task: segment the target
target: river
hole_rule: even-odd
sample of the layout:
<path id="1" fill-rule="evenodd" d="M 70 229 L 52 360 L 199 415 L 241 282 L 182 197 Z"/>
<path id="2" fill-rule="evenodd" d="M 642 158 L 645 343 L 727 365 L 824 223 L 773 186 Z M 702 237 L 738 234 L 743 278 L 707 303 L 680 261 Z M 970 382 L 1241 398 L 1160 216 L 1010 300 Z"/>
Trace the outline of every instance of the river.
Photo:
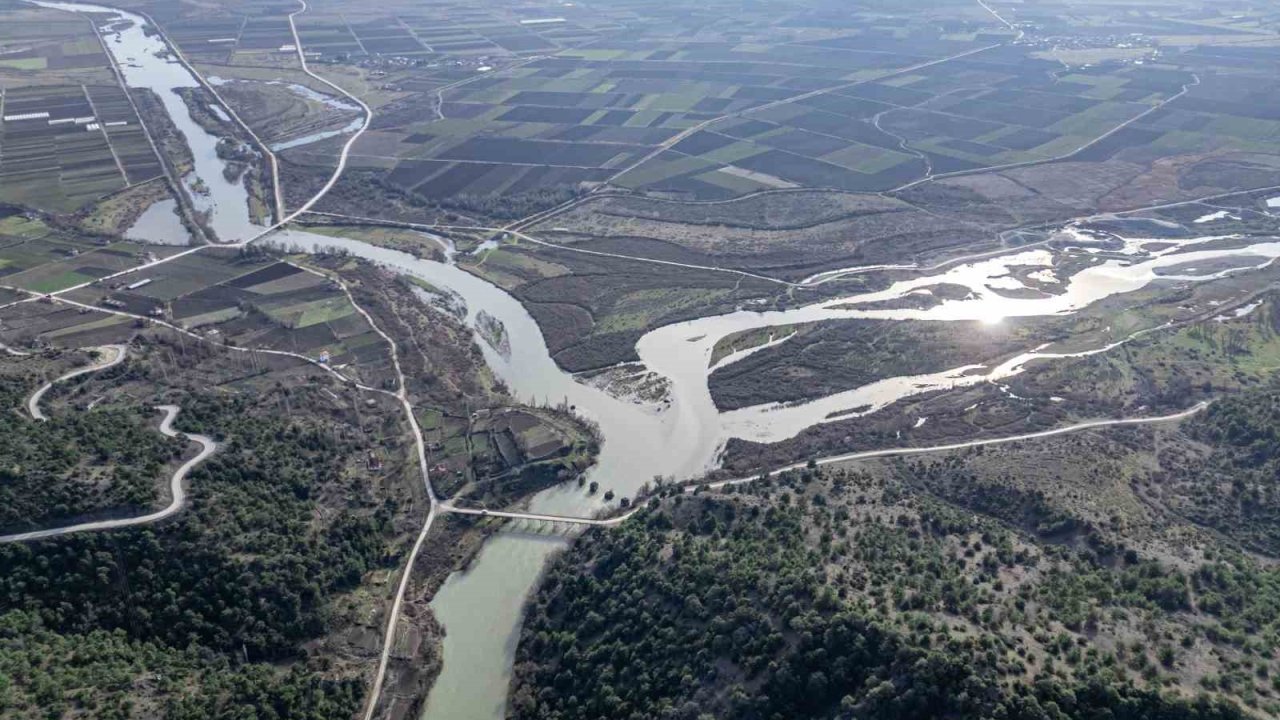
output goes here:
<path id="1" fill-rule="evenodd" d="M 150 89 L 159 98 L 172 121 L 185 137 L 192 154 L 194 168 L 182 179 L 196 209 L 209 212 L 209 225 L 221 242 L 230 242 L 247 239 L 260 233 L 265 228 L 254 223 L 249 216 L 249 195 L 242 181 L 230 182 L 222 175 L 226 163 L 215 153 L 218 137 L 208 132 L 191 117 L 190 109 L 179 93 L 179 89 L 200 87 L 199 81 L 173 54 L 160 35 L 147 35 L 143 27 L 150 25 L 142 16 L 122 10 L 97 5 L 46 0 L 28 0 L 42 7 L 92 14 L 104 41 L 129 87 Z M 150 234 L 159 218 L 152 217 L 140 232 Z"/>
<path id="2" fill-rule="evenodd" d="M 670 403 L 639 405 L 580 382 L 554 364 L 537 323 L 513 296 L 456 266 L 357 241 L 287 229 L 270 240 L 312 252 L 333 247 L 419 278 L 464 300 L 466 321 L 474 328 L 481 312 L 503 323 L 510 352 L 499 353 L 478 337 L 486 361 L 519 400 L 538 403 L 564 403 L 598 424 L 604 442 L 588 478 L 600 482 L 601 494 L 589 495 L 574 482 L 538 493 L 529 503 L 532 513 L 586 515 L 603 509 L 603 490 L 628 498 L 656 476 L 692 477 L 714 467 L 726 441 L 734 437 L 774 443 L 841 414 L 845 418 L 886 406 L 905 397 L 954 386 L 998 380 L 1020 372 L 1028 363 L 1106 351 L 1115 344 L 1079 353 L 1048 353 L 1036 348 L 994 367 L 964 366 L 926 375 L 891 378 L 810 402 L 760 405 L 722 413 L 713 405 L 707 381 L 713 348 L 720 339 L 735 332 L 828 320 L 856 318 L 1000 322 L 1003 318 L 1057 315 L 1075 312 L 1112 295 L 1137 291 L 1154 282 L 1199 282 L 1270 263 L 1280 256 L 1280 242 L 1260 242 L 1233 248 L 1197 248 L 1219 238 L 1110 239 L 1121 247 L 1100 248 L 1089 234 L 1072 230 L 1085 247 L 1072 252 L 1078 257 L 1094 254 L 1094 261 L 1065 276 L 1055 274 L 1064 251 L 1043 248 L 980 259 L 893 283 L 889 288 L 781 311 L 739 311 L 656 328 L 641 338 L 636 349 L 645 366 L 670 380 Z M 427 702 L 424 720 L 495 720 L 502 717 L 524 601 L 550 555 L 566 544 L 563 536 L 514 523 L 489 541 L 468 570 L 451 575 L 431 604 L 446 632 L 443 670 Z M 142 33 L 143 18 L 126 12 L 89 5 L 41 2 L 45 6 L 115 15 L 106 36 L 131 85 L 155 90 L 193 147 L 197 173 L 210 187 L 214 202 L 214 227 L 223 241 L 255 235 L 261 230 L 250 222 L 244 188 L 224 181 L 212 149 L 217 140 L 195 124 L 174 87 L 195 87 L 198 81 L 180 64 L 164 57 L 164 42 Z M 969 296 L 923 309 L 877 309 L 866 305 L 901 298 L 943 283 L 969 287 Z M 1014 299 L 993 290 L 1025 290 L 1030 287 L 1010 273 L 1013 268 L 1033 269 L 1038 280 L 1055 282 L 1058 293 Z M 750 355 L 744 351 L 721 361 L 721 367 Z M 1215 269 L 1192 275 L 1196 265 Z M 1236 260 L 1235 267 L 1220 267 L 1223 260 Z"/>
<path id="3" fill-rule="evenodd" d="M 1127 340 L 1080 352 L 1051 354 L 1035 348 L 993 367 L 967 365 L 927 375 L 890 378 L 810 402 L 787 405 L 768 404 L 722 413 L 713 405 L 707 381 L 712 352 L 718 340 L 734 332 L 818 321 L 857 318 L 1000 322 L 1003 318 L 1056 315 L 1074 312 L 1112 295 L 1137 291 L 1154 282 L 1198 282 L 1265 265 L 1280 257 L 1280 242 L 1262 242 L 1235 248 L 1198 250 L 1194 247 L 1221 237 L 1162 240 L 1162 249 L 1146 250 L 1153 240 L 1133 238 L 1098 262 L 1060 280 L 1060 293 L 1036 298 L 1009 298 L 990 288 L 1013 289 L 1011 267 L 1038 267 L 1043 278 L 1062 251 L 1043 249 L 1016 252 L 897 282 L 884 290 L 843 297 L 785 311 L 741 311 L 660 327 L 643 336 L 636 347 L 643 364 L 671 380 L 670 405 L 640 406 L 581 383 L 553 363 L 538 325 L 517 300 L 493 285 L 454 266 L 349 239 L 286 230 L 277 241 L 311 251 L 334 247 L 424 280 L 463 298 L 471 326 L 481 310 L 504 323 L 511 349 L 505 357 L 479 340 L 488 364 L 518 398 L 533 402 L 567 402 L 580 414 L 598 423 L 605 442 L 589 478 L 627 498 L 656 475 L 686 478 L 713 468 L 726 440 L 735 437 L 770 443 L 791 437 L 808 427 L 871 412 L 911 395 L 1011 377 L 1031 363 L 1104 352 Z M 453 574 L 431 603 L 446 632 L 443 670 L 426 708 L 424 720 L 490 720 L 502 717 L 524 597 L 529 593 L 547 557 L 564 542 L 507 531 L 490 540 L 468 571 Z M 528 507 L 534 513 L 581 515 L 598 511 L 603 503 L 572 483 L 544 491 L 533 498 Z M 972 291 L 967 299 L 946 301 L 928 309 L 861 309 L 848 306 L 897 299 L 939 283 L 963 285 Z M 1167 269 L 1226 258 L 1243 260 L 1238 266 L 1200 275 L 1160 274 Z M 721 367 L 749 355 L 743 353 L 720 362 Z"/>

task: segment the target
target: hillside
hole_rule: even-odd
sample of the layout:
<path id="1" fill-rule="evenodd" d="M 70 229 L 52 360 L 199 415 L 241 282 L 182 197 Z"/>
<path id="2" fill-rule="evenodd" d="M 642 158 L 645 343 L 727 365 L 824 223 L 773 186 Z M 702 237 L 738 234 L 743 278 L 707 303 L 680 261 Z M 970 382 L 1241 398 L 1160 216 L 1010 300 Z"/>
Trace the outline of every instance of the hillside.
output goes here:
<path id="1" fill-rule="evenodd" d="M 1116 430 L 908 460 L 793 472 L 719 492 L 667 493 L 618 531 L 593 531 L 558 559 L 532 601 L 518 651 L 510 717 L 528 719 L 619 717 L 730 718 L 1064 717 L 1197 718 L 1269 717 L 1280 711 L 1276 642 L 1280 578 L 1270 557 L 1249 552 L 1267 548 L 1271 420 L 1278 390 L 1270 387 L 1227 402 L 1176 430 Z M 1155 500 L 1192 509 L 1185 518 Z"/>

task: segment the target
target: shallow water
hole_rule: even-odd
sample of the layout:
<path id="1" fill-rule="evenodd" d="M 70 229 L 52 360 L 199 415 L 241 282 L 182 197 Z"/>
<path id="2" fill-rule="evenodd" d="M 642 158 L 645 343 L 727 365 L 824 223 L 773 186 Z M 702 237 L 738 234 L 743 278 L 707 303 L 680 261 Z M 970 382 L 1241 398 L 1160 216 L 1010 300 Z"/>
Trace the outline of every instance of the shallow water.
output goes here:
<path id="1" fill-rule="evenodd" d="M 191 238 L 178 213 L 176 200 L 171 198 L 152 203 L 124 233 L 125 238 L 164 245 L 189 245 Z"/>
<path id="2" fill-rule="evenodd" d="M 298 147 L 334 137 L 354 132 L 360 129 L 363 123 L 363 118 L 357 118 L 343 128 L 321 131 L 290 140 L 270 144 L 270 151 L 277 152 Z"/>
<path id="3" fill-rule="evenodd" d="M 484 720 L 503 717 L 511 669 L 518 640 L 524 604 L 549 557 L 567 545 L 567 538 L 551 535 L 534 535 L 505 532 L 489 539 L 470 570 L 452 574 L 430 603 L 434 613 L 448 633 L 443 648 L 443 669 L 425 706 L 424 717 L 457 720 Z"/>
<path id="4" fill-rule="evenodd" d="M 324 105 L 335 110 L 359 113 L 361 109 L 343 98 L 319 92 L 307 86 L 282 80 L 266 80 L 230 79 L 211 75 L 206 77 L 206 81 L 211 85 L 218 87 L 235 83 L 256 83 L 283 86 L 298 96 Z M 269 147 L 270 151 L 277 152 L 298 147 L 341 135 L 354 132 L 360 128 L 363 122 L 363 118 L 356 118 L 342 128 L 320 131 L 288 140 L 272 143 Z"/>

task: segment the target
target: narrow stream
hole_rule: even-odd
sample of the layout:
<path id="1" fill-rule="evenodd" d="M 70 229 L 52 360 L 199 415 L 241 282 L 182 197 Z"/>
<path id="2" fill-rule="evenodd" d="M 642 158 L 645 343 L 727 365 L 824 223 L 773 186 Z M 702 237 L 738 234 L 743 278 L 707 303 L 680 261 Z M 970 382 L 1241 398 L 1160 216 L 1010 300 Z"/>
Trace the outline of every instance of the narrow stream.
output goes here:
<path id="1" fill-rule="evenodd" d="M 98 5 L 48 0 L 27 0 L 42 7 L 93 14 L 107 48 L 120 68 L 129 87 L 151 89 L 160 100 L 172 121 L 185 137 L 193 157 L 194 170 L 183 179 L 197 208 L 210 213 L 209 224 L 221 242 L 230 242 L 246 239 L 258 234 L 264 228 L 252 222 L 249 215 L 248 193 L 242 181 L 230 182 L 222 175 L 225 164 L 216 154 L 217 137 L 209 133 L 191 117 L 190 109 L 178 93 L 178 89 L 200 87 L 199 82 L 185 66 L 179 62 L 160 35 L 148 35 L 143 28 L 150 25 L 141 15 Z"/>

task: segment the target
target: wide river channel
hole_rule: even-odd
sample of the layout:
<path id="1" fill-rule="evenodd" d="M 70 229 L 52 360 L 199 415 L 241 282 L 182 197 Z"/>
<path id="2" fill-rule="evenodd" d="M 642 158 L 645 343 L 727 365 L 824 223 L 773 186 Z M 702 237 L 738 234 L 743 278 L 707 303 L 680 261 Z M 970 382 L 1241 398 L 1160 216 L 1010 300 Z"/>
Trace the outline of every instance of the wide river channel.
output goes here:
<path id="1" fill-rule="evenodd" d="M 994 381 L 1020 372 L 1029 363 L 1106 351 L 1115 345 L 1074 353 L 1027 352 L 992 367 L 964 366 L 932 374 L 891 378 L 814 401 L 787 405 L 769 404 L 722 413 L 714 406 L 707 382 L 712 351 L 718 340 L 734 332 L 816 321 L 856 318 L 998 322 L 1004 318 L 1071 313 L 1114 294 L 1136 291 L 1159 279 L 1166 282 L 1201 281 L 1269 263 L 1280 255 L 1280 242 L 1264 242 L 1230 249 L 1194 250 L 1215 237 L 1173 241 L 1157 252 L 1140 250 L 1149 241 L 1127 240 L 1122 252 L 1063 279 L 1058 294 L 1036 299 L 1012 299 L 992 292 L 990 287 L 1010 288 L 1010 267 L 1051 265 L 1057 252 L 1041 248 L 962 265 L 941 273 L 898 282 L 886 289 L 779 312 L 740 311 L 661 327 L 646 334 L 636 346 L 643 364 L 671 381 L 670 404 L 643 406 L 580 382 L 554 365 L 540 330 L 523 306 L 506 292 L 460 268 L 354 240 L 287 230 L 274 237 L 284 245 L 314 251 L 332 247 L 420 278 L 463 299 L 473 329 L 480 310 L 503 322 L 511 350 L 504 356 L 479 339 L 489 365 L 517 397 L 529 401 L 567 402 L 580 414 L 597 422 L 604 440 L 597 463 L 587 476 L 621 497 L 632 497 L 640 486 L 658 475 L 687 479 L 714 467 L 725 442 L 733 437 L 769 442 L 784 440 L 811 426 L 875 411 L 905 397 L 941 389 Z M 503 717 L 523 603 L 550 555 L 567 541 L 540 528 L 516 524 L 489 540 L 470 568 L 450 577 L 431 604 L 446 631 L 443 670 L 427 702 L 425 720 L 490 720 Z M 948 301 L 926 310 L 867 310 L 844 306 L 899 298 L 940 282 L 964 285 L 973 291 L 968 299 Z M 571 483 L 541 492 L 528 504 L 532 513 L 586 516 L 601 509 L 600 500 Z M 1177 274 L 1182 267 L 1232 258 L 1232 269 L 1197 275 Z M 720 362 L 720 366 L 751 353 L 745 351 Z"/>
<path id="2" fill-rule="evenodd" d="M 1068 314 L 1115 294 L 1133 292 L 1155 282 L 1195 282 L 1267 264 L 1280 256 L 1280 241 L 1225 247 L 1214 237 L 1169 240 L 1115 239 L 1104 254 L 1097 247 L 1073 250 L 1074 254 L 1098 253 L 1097 260 L 1068 276 L 1054 274 L 1061 251 L 1043 248 L 1021 250 L 898 281 L 883 290 L 833 299 L 784 311 L 739 311 L 656 328 L 641 338 L 636 347 L 643 365 L 670 381 L 669 403 L 635 403 L 584 383 L 557 367 L 534 320 L 518 301 L 499 288 L 455 266 L 354 240 L 288 230 L 272 235 L 269 241 L 310 251 L 334 248 L 419 278 L 465 301 L 467 321 L 473 328 L 481 311 L 504 324 L 510 349 L 502 354 L 477 337 L 487 362 L 517 398 L 530 402 L 566 403 L 598 424 L 604 444 L 588 479 L 627 498 L 656 476 L 687 478 L 713 468 L 726 441 L 735 437 L 770 443 L 786 439 L 814 425 L 869 413 L 909 396 L 940 389 L 994 381 L 1017 373 L 1027 365 L 1085 353 L 1048 354 L 1034 349 L 995 366 L 964 366 L 926 375 L 891 378 L 807 403 L 763 405 L 722 413 L 713 404 L 707 381 L 714 346 L 731 333 L 820 321 L 856 318 L 998 322 L 1004 318 Z M 523 604 L 550 555 L 567 543 L 566 532 L 515 522 L 489 540 L 469 569 L 452 574 L 431 604 L 445 631 L 443 668 L 423 713 L 426 720 L 495 720 L 503 716 Z M 192 146 L 196 173 L 211 189 L 214 228 L 223 241 L 249 237 L 262 230 L 250 222 L 244 188 L 225 182 L 213 147 L 217 140 L 195 123 L 175 88 L 197 86 L 196 77 L 167 53 L 163 40 L 143 33 L 144 18 L 99 6 L 41 2 L 45 6 L 94 13 L 129 85 L 154 90 Z M 588 496 L 575 482 L 539 493 L 528 505 L 533 513 L 588 516 L 603 507 L 600 495 Z M 971 291 L 965 299 L 947 300 L 926 309 L 875 309 L 857 306 L 926 293 L 937 284 L 961 285 Z M 1056 286 L 1052 294 L 1018 300 L 992 290 L 1024 291 L 1029 287 L 1010 273 L 1037 267 L 1036 276 Z M 719 367 L 751 354 L 746 350 L 719 362 Z M 1077 232 L 1082 245 L 1093 239 Z M 1214 268 L 1196 275 L 1195 266 Z M 1112 345 L 1085 352 L 1105 352 Z"/>

